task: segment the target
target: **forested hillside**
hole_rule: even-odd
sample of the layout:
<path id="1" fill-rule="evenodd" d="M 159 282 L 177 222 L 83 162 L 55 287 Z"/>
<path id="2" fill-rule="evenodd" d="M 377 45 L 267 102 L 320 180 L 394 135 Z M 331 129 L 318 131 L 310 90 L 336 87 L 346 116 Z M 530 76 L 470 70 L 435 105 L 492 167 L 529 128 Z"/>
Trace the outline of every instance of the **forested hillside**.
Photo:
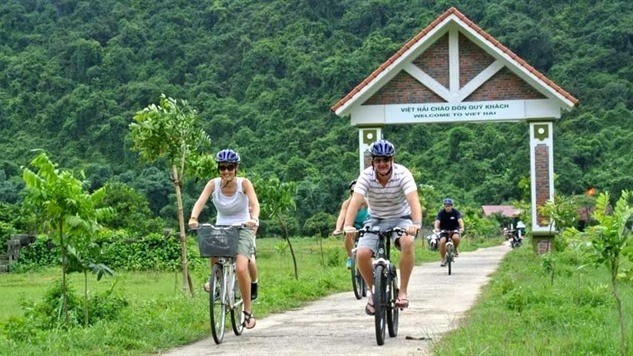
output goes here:
<path id="1" fill-rule="evenodd" d="M 610 191 L 617 197 L 622 189 L 633 187 L 633 2 L 622 0 L 492 1 L 348 0 L 3 0 L 0 6 L 0 201 L 16 205 L 22 185 L 20 168 L 36 155 L 30 150 L 43 147 L 62 168 L 84 170 L 93 190 L 110 181 L 125 183 L 146 197 L 153 213 L 168 219 L 175 219 L 171 184 L 166 170 L 141 164 L 132 150 L 128 127 L 135 112 L 159 100 L 160 94 L 187 101 L 199 112 L 214 149 L 233 147 L 243 156 L 243 169 L 250 175 L 271 176 L 298 183 L 296 232 L 318 211 L 336 215 L 348 181 L 357 175 L 357 133 L 347 119 L 335 116 L 329 108 L 442 12 L 452 5 L 521 57 L 581 101 L 580 106 L 555 123 L 555 166 L 557 192 L 569 195 L 582 193 L 589 187 Z M 419 183 L 433 186 L 427 202 L 435 210 L 439 196 L 451 195 L 462 207 L 529 199 L 529 160 L 527 123 L 515 124 L 424 125 L 387 127 L 383 134 L 398 147 L 397 160 L 413 169 Z M 204 183 L 190 181 L 184 190 L 188 210 Z"/>

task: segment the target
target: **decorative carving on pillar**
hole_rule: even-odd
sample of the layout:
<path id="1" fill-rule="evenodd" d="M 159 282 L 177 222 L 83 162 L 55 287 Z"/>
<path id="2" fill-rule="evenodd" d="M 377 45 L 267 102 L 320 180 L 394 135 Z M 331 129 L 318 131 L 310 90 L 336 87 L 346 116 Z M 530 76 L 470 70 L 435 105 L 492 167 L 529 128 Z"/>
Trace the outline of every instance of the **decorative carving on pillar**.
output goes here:
<path id="1" fill-rule="evenodd" d="M 531 125 L 532 147 L 532 171 L 533 177 L 532 181 L 533 187 L 533 195 L 532 199 L 533 207 L 533 227 L 537 230 L 544 232 L 550 229 L 550 223 L 547 217 L 539 213 L 538 208 L 546 204 L 548 201 L 553 200 L 553 159 L 552 155 L 553 151 L 552 126 L 552 122 L 544 122 L 542 123 L 535 123 Z"/>

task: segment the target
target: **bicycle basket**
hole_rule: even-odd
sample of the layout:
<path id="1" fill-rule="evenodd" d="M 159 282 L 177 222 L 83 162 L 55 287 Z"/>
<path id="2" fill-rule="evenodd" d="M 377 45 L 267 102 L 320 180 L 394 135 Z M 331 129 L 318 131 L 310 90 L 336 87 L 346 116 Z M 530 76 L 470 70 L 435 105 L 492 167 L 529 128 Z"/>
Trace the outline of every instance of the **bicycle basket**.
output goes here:
<path id="1" fill-rule="evenodd" d="M 201 257 L 234 257 L 237 252 L 237 247 L 239 239 L 239 228 L 234 226 L 226 227 L 217 227 L 203 223 L 198 229 L 197 233 L 198 245 Z"/>

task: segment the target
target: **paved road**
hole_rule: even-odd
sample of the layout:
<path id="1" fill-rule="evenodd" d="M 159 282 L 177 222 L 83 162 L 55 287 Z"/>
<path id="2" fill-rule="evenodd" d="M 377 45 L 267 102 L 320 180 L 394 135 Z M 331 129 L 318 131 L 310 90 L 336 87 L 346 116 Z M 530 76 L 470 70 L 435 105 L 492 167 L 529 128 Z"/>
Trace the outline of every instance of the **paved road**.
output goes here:
<path id="1" fill-rule="evenodd" d="M 356 300 L 352 291 L 335 294 L 311 303 L 301 309 L 273 315 L 257 320 L 257 326 L 237 337 L 228 329 L 222 345 L 218 345 L 210 338 L 161 354 L 168 355 L 279 355 L 429 355 L 433 341 L 437 341 L 444 333 L 457 326 L 460 320 L 476 301 L 483 286 L 487 284 L 490 274 L 494 272 L 510 247 L 505 245 L 461 253 L 454 266 L 452 275 L 448 277 L 446 267 L 440 267 L 438 262 L 426 263 L 414 268 L 409 288 L 410 307 L 401 312 L 398 336 L 394 338 L 387 336 L 384 346 L 378 346 L 375 340 L 374 319 L 364 313 L 365 300 Z M 437 303 L 442 298 L 445 302 Z"/>

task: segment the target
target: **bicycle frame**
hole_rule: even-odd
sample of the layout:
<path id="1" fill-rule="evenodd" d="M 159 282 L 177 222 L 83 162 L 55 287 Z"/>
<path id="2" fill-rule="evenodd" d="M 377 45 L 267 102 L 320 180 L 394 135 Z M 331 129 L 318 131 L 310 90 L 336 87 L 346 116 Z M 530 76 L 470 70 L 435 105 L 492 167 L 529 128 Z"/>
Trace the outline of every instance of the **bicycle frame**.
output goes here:
<path id="1" fill-rule="evenodd" d="M 235 303 L 235 291 L 234 289 L 236 285 L 237 279 L 235 270 L 236 270 L 235 258 L 220 257 L 216 260 L 215 264 L 219 264 L 222 266 L 223 274 L 223 278 L 222 293 L 221 297 L 222 303 L 226 305 L 229 310 L 234 308 L 244 302 L 241 300 Z"/>
<path id="2" fill-rule="evenodd" d="M 383 346 L 385 339 L 385 329 L 388 329 L 390 338 L 397 336 L 398 328 L 399 310 L 395 304 L 395 301 L 398 295 L 398 279 L 396 266 L 390 260 L 391 235 L 395 233 L 401 236 L 406 230 L 399 228 L 393 228 L 385 230 L 371 230 L 367 227 L 359 232 L 361 236 L 367 233 L 376 234 L 378 237 L 378 243 L 372 264 L 374 281 L 373 303 L 375 311 L 374 315 L 375 319 L 375 328 L 377 344 Z"/>

